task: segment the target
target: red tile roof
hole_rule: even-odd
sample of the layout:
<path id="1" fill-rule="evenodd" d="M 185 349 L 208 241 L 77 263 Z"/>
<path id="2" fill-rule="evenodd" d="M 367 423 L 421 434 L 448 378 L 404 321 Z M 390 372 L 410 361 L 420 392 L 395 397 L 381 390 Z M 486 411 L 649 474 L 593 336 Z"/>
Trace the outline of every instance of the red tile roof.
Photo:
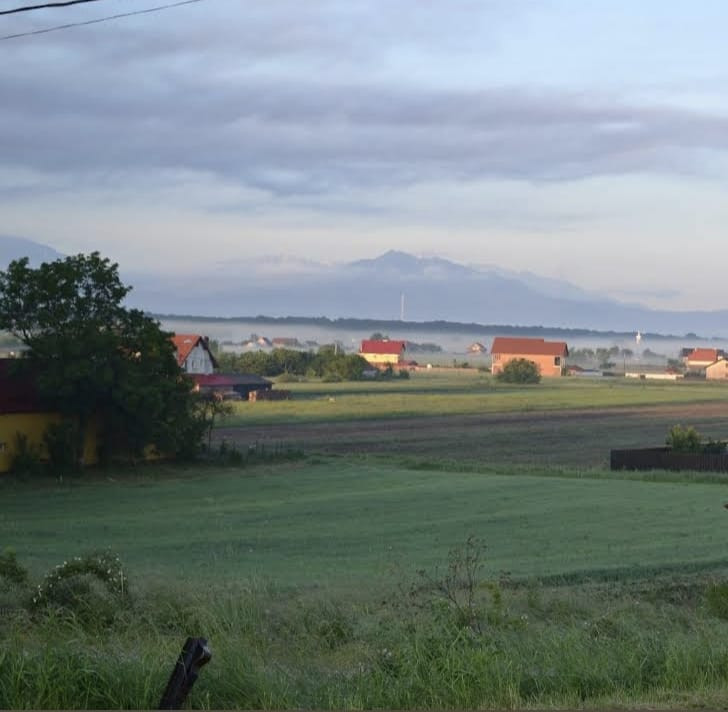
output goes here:
<path id="1" fill-rule="evenodd" d="M 46 410 L 38 394 L 35 379 L 31 372 L 24 370 L 19 373 L 17 369 L 19 364 L 17 359 L 0 359 L 0 413 L 19 413 L 42 412 Z"/>
<path id="2" fill-rule="evenodd" d="M 687 357 L 687 362 L 709 362 L 711 363 L 717 360 L 719 354 L 718 349 L 704 348 L 695 348 Z"/>
<path id="3" fill-rule="evenodd" d="M 203 341 L 203 337 L 201 335 L 193 334 L 173 334 L 172 339 L 176 349 L 178 364 L 182 367 L 191 352 L 199 342 Z"/>
<path id="4" fill-rule="evenodd" d="M 360 353 L 379 354 L 400 354 L 406 349 L 405 341 L 399 340 L 362 340 L 361 345 Z"/>
<path id="5" fill-rule="evenodd" d="M 496 337 L 493 342 L 491 349 L 492 354 L 538 355 L 557 356 L 568 356 L 568 348 L 566 342 L 548 342 L 541 338 L 524 338 Z"/>
<path id="6" fill-rule="evenodd" d="M 193 349 L 200 343 L 209 353 L 214 367 L 217 367 L 217 362 L 212 353 L 210 352 L 207 338 L 197 334 L 175 334 L 171 337 L 177 352 L 177 357 L 178 365 L 182 367 Z"/>

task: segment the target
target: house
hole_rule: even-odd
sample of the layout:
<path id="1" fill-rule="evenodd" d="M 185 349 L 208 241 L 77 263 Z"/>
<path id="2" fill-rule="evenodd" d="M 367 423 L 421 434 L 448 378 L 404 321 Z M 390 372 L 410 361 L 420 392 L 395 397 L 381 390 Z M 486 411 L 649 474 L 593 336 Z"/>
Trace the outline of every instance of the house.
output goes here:
<path id="1" fill-rule="evenodd" d="M 33 374 L 26 370 L 18 371 L 18 359 L 0 359 L 0 474 L 12 468 L 14 459 L 18 452 L 19 436 L 24 437 L 29 448 L 37 450 L 41 460 L 48 460 L 43 437 L 49 425 L 62 422 L 62 416 L 45 403 L 38 393 Z M 86 429 L 84 447 L 84 463 L 89 464 L 98 463 L 98 436 L 95 422 Z"/>
<path id="2" fill-rule="evenodd" d="M 380 340 L 368 339 L 370 340 L 362 340 L 359 354 L 367 360 L 370 364 L 379 368 L 390 366 L 397 366 L 404 360 L 403 355 L 406 349 L 406 345 L 405 341 L 399 340 L 390 340 L 386 339 Z"/>
<path id="3" fill-rule="evenodd" d="M 210 350 L 208 338 L 195 334 L 176 334 L 171 338 L 175 346 L 178 364 L 187 374 L 212 374 L 217 365 L 217 361 Z"/>
<path id="4" fill-rule="evenodd" d="M 268 391 L 272 389 L 273 383 L 269 380 L 254 374 L 190 374 L 195 384 L 195 390 L 202 394 L 217 395 L 225 399 L 236 399 L 249 400 L 251 392 Z"/>
<path id="5" fill-rule="evenodd" d="M 475 342 L 469 346 L 468 345 L 467 351 L 469 354 L 478 355 L 487 353 L 487 349 L 483 344 L 478 342 Z"/>
<path id="6" fill-rule="evenodd" d="M 723 349 L 707 348 L 695 348 L 682 358 L 685 366 L 689 371 L 698 372 L 705 370 L 709 366 L 722 358 L 726 358 Z"/>
<path id="7" fill-rule="evenodd" d="M 728 380 L 728 360 L 724 358 L 720 358 L 705 367 L 706 380 Z"/>
<path id="8" fill-rule="evenodd" d="M 294 349 L 301 348 L 301 344 L 297 338 L 293 337 L 276 337 L 271 340 L 273 348 L 283 348 Z"/>
<path id="9" fill-rule="evenodd" d="M 541 338 L 525 338 L 495 337 L 491 349 L 492 363 L 491 370 L 494 375 L 500 373 L 508 362 L 514 359 L 522 358 L 533 362 L 537 365 L 542 376 L 561 376 L 565 360 L 568 355 L 568 348 L 566 342 L 548 342 Z"/>

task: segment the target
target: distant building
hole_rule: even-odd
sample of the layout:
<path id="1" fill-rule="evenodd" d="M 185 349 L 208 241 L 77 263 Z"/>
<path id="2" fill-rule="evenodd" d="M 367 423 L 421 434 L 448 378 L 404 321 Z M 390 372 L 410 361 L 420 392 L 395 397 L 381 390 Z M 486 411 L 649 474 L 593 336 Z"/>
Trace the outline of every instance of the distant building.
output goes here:
<path id="1" fill-rule="evenodd" d="M 406 345 L 405 341 L 399 340 L 386 340 L 362 340 L 360 351 L 360 355 L 366 359 L 369 363 L 377 367 L 396 366 L 404 361 L 404 353 L 406 349 Z"/>
<path id="2" fill-rule="evenodd" d="M 211 374 L 217 366 L 217 361 L 209 349 L 209 338 L 194 334 L 176 334 L 171 338 L 175 346 L 178 364 L 187 374 Z"/>
<path id="3" fill-rule="evenodd" d="M 548 342 L 541 338 L 525 338 L 495 337 L 491 349 L 492 362 L 491 370 L 494 375 L 502 372 L 504 367 L 509 361 L 520 358 L 535 362 L 542 376 L 547 377 L 561 376 L 568 352 L 568 348 L 566 342 Z"/>
<path id="4" fill-rule="evenodd" d="M 686 368 L 690 371 L 702 371 L 712 364 L 721 359 L 725 358 L 725 352 L 721 349 L 709 348 L 695 348 L 683 357 L 683 362 Z"/>
<path id="5" fill-rule="evenodd" d="M 245 400 L 250 400 L 250 393 L 256 391 L 268 391 L 272 389 L 273 382 L 255 374 L 210 374 L 193 374 L 192 378 L 195 384 L 195 390 L 204 395 L 220 397 L 224 399 L 233 398 Z"/>
<path id="6" fill-rule="evenodd" d="M 485 346 L 479 342 L 475 342 L 468 347 L 467 352 L 474 355 L 482 354 L 486 354 L 487 350 Z"/>
<path id="7" fill-rule="evenodd" d="M 277 337 L 272 339 L 271 343 L 274 348 L 301 348 L 301 344 L 297 338 L 289 337 Z"/>
<path id="8" fill-rule="evenodd" d="M 705 368 L 706 378 L 708 380 L 728 380 L 728 361 L 724 358 L 720 358 Z"/>
<path id="9" fill-rule="evenodd" d="M 43 399 L 37 389 L 38 373 L 29 370 L 18 371 L 17 359 L 0 359 L 0 473 L 10 470 L 15 458 L 19 454 L 20 438 L 25 438 L 27 447 L 37 450 L 41 461 L 47 461 L 49 456 L 44 438 L 48 425 L 63 423 L 64 417 L 57 409 L 57 404 L 52 404 Z M 83 457 L 84 464 L 94 464 L 98 462 L 98 432 L 99 422 L 97 416 L 92 416 L 84 432 Z"/>

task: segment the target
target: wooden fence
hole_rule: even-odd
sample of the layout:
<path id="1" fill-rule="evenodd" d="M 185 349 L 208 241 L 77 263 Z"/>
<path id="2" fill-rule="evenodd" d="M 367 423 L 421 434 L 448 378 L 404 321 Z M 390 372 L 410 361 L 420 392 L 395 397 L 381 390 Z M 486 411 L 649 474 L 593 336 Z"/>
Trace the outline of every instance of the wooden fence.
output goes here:
<path id="1" fill-rule="evenodd" d="M 650 470 L 654 469 L 728 472 L 728 454 L 702 453 L 683 453 L 673 452 L 669 447 L 657 447 L 653 448 L 610 450 L 610 469 L 615 470 Z"/>

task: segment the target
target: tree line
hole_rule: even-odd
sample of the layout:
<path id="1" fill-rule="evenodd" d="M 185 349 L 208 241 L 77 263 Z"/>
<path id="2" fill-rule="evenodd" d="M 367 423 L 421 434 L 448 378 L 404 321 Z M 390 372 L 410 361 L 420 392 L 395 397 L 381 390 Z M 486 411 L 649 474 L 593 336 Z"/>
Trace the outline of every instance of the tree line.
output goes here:
<path id="1" fill-rule="evenodd" d="M 360 354 L 344 354 L 336 345 L 326 345 L 320 347 L 315 353 L 283 348 L 276 348 L 269 352 L 258 351 L 241 353 L 225 352 L 215 353 L 221 372 L 248 373 L 269 377 L 274 377 L 283 375 L 316 377 L 331 381 L 359 380 L 363 378 L 366 371 L 371 370 L 371 366 Z"/>

